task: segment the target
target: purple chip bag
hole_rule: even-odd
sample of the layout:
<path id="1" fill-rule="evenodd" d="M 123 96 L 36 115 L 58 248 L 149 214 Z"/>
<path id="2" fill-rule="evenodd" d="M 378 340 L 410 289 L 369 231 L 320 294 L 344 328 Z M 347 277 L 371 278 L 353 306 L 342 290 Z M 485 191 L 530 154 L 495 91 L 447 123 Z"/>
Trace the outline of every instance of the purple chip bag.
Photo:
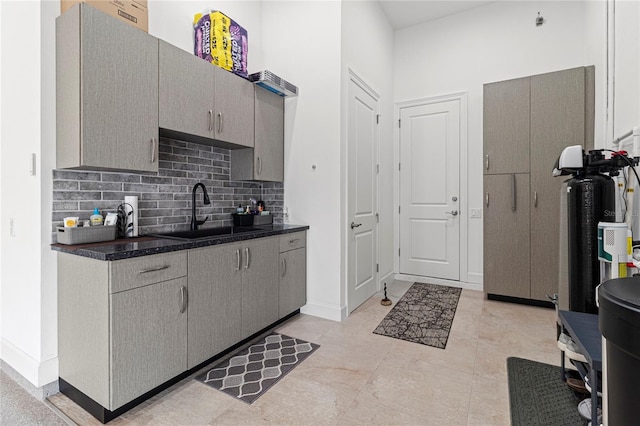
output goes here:
<path id="1" fill-rule="evenodd" d="M 229 29 L 231 40 L 231 55 L 233 62 L 233 67 L 232 71 L 236 74 L 246 78 L 248 76 L 247 69 L 247 58 L 248 42 L 247 31 L 242 27 L 233 21 L 232 20 Z"/>
<path id="2" fill-rule="evenodd" d="M 194 54 L 199 57 L 211 62 L 212 59 L 210 42 L 211 40 L 211 22 L 209 14 L 203 14 L 194 27 L 195 40 L 194 45 Z"/>

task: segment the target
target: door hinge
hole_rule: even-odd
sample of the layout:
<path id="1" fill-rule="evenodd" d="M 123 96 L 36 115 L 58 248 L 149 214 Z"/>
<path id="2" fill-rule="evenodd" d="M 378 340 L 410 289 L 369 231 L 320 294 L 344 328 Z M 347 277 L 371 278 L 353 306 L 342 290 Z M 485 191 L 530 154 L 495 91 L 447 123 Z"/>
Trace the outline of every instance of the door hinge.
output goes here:
<path id="1" fill-rule="evenodd" d="M 379 223 L 379 214 L 377 213 L 375 214 L 376 218 L 376 222 Z"/>
<path id="2" fill-rule="evenodd" d="M 379 272 L 379 264 L 376 264 L 376 272 Z"/>
<path id="3" fill-rule="evenodd" d="M 398 250 L 398 255 L 400 258 L 400 247 Z"/>
<path id="4" fill-rule="evenodd" d="M 376 124 L 379 124 L 380 114 L 377 114 L 376 117 Z"/>
<path id="5" fill-rule="evenodd" d="M 398 119 L 398 127 L 401 128 L 401 121 L 402 120 Z"/>
<path id="6" fill-rule="evenodd" d="M 401 211 L 401 207 L 399 205 L 398 210 L 399 215 Z"/>
<path id="7" fill-rule="evenodd" d="M 398 166 L 398 171 L 401 171 L 401 163 L 399 163 Z"/>
<path id="8" fill-rule="evenodd" d="M 376 173 L 380 174 L 379 173 L 379 164 L 376 164 Z"/>

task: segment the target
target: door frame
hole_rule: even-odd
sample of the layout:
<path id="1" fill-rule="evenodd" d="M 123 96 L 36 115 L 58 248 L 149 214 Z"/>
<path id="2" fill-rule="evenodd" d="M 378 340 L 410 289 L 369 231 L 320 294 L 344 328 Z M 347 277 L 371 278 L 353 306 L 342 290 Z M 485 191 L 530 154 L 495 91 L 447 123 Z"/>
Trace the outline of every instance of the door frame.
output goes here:
<path id="1" fill-rule="evenodd" d="M 460 111 L 460 155 L 459 159 L 460 205 L 460 229 L 459 244 L 460 250 L 459 281 L 432 278 L 428 279 L 435 284 L 445 284 L 457 287 L 476 289 L 481 288 L 476 283 L 470 283 L 468 271 L 468 231 L 469 209 L 468 178 L 469 174 L 468 167 L 468 96 L 466 91 L 412 100 L 394 102 L 394 161 L 393 184 L 395 189 L 393 198 L 395 207 L 394 212 L 394 267 L 397 279 L 412 280 L 424 280 L 424 277 L 403 274 L 399 273 L 399 264 L 400 232 L 400 215 L 398 211 L 400 206 L 400 173 L 399 169 L 400 155 L 400 129 L 399 124 L 401 109 L 452 101 L 459 103 Z"/>
<path id="2" fill-rule="evenodd" d="M 342 295 L 341 308 L 343 319 L 350 315 L 348 307 L 349 279 L 349 242 L 350 234 L 347 228 L 349 224 L 349 207 L 348 203 L 349 191 L 349 183 L 348 178 L 349 174 L 348 141 L 348 96 L 350 83 L 353 82 L 378 102 L 378 114 L 380 114 L 380 101 L 381 97 L 378 92 L 365 82 L 363 78 L 350 67 L 347 67 L 346 71 L 347 77 L 344 81 L 343 112 L 343 123 L 341 131 L 342 135 L 342 139 L 345 143 L 341 144 L 341 157 L 343 158 L 341 170 L 344 177 L 342 187 L 342 194 L 341 235 L 343 254 L 343 269 L 342 274 L 344 284 L 341 291 Z M 379 265 L 380 261 L 380 225 L 378 221 L 375 225 L 376 229 L 376 256 L 375 263 Z M 376 130 L 377 134 L 376 146 L 374 148 L 376 164 L 380 164 L 380 128 L 379 124 Z M 376 212 L 379 212 L 380 195 L 379 172 L 376 175 Z M 376 272 L 376 288 L 378 292 L 381 290 L 380 272 Z"/>

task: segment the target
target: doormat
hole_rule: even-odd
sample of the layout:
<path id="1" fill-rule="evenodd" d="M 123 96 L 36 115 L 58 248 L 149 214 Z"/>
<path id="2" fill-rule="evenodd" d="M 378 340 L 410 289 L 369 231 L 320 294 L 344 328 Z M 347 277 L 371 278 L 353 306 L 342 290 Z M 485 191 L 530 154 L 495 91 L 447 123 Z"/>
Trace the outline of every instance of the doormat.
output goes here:
<path id="1" fill-rule="evenodd" d="M 581 426 L 585 423 L 579 414 L 577 409 L 578 403 L 585 397 L 576 395 L 562 380 L 562 371 L 560 367 L 514 357 L 509 357 L 507 362 L 511 423 L 514 426 L 556 425 L 560 426 L 571 425 Z"/>
<path id="2" fill-rule="evenodd" d="M 443 349 L 445 349 L 461 292 L 460 288 L 451 287 L 425 283 L 414 283 L 405 293 L 373 332 L 373 333 Z"/>
<path id="3" fill-rule="evenodd" d="M 195 377 L 195 379 L 250 404 L 252 403 L 317 349 L 319 345 L 284 335 L 273 333 L 260 341 L 240 351 L 235 355 L 223 361 L 210 370 Z"/>

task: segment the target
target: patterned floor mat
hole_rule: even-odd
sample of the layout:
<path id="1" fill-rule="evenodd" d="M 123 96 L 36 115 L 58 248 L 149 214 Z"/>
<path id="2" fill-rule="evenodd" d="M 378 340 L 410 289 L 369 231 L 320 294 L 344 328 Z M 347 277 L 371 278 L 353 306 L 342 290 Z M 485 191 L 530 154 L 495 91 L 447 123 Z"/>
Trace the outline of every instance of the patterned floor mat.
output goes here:
<path id="1" fill-rule="evenodd" d="M 317 349 L 319 345 L 284 335 L 275 333 L 248 347 L 206 372 L 195 377 L 195 379 L 251 404 L 265 392 Z"/>

